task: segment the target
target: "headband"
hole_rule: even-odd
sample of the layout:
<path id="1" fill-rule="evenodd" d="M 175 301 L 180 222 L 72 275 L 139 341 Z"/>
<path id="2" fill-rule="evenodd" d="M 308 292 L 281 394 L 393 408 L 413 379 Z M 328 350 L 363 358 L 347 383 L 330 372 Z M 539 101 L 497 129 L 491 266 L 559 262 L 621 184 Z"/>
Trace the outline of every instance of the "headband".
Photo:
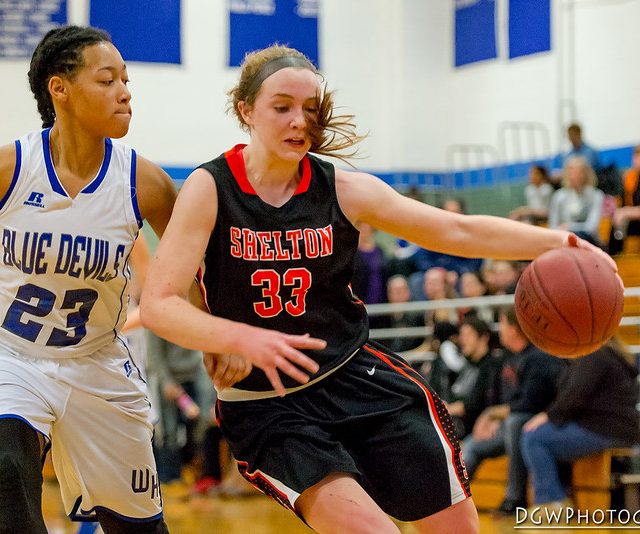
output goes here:
<path id="1" fill-rule="evenodd" d="M 315 66 L 305 58 L 296 56 L 284 56 L 267 61 L 264 65 L 262 65 L 251 81 L 247 90 L 247 95 L 255 94 L 264 81 L 276 72 L 282 69 L 291 67 L 298 68 L 304 68 L 317 72 Z"/>

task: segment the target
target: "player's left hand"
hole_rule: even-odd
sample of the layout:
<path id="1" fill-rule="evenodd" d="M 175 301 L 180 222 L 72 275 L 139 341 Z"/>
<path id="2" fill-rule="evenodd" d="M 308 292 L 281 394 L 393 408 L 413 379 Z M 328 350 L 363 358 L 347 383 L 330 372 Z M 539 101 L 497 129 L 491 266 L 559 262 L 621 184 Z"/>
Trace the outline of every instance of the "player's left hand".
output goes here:
<path id="1" fill-rule="evenodd" d="M 204 363 L 206 369 L 218 392 L 233 385 L 249 375 L 252 369 L 252 364 L 250 363 L 241 356 L 233 354 L 222 354 L 204 353 Z"/>
<path id="2" fill-rule="evenodd" d="M 618 272 L 618 268 L 613 258 L 606 253 L 600 248 L 579 237 L 572 233 L 567 233 L 563 241 L 562 247 L 575 247 L 585 249 L 594 252 L 607 262 L 616 273 Z"/>

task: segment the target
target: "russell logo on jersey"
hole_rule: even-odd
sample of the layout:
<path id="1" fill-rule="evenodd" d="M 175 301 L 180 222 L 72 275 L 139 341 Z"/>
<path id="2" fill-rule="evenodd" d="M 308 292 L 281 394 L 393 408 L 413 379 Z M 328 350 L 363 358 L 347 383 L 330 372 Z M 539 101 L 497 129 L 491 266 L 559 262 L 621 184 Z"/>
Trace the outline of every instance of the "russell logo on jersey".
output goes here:
<path id="1" fill-rule="evenodd" d="M 44 194 L 36 191 L 32 191 L 27 200 L 22 204 L 26 205 L 43 208 L 45 207 L 43 201 Z"/>

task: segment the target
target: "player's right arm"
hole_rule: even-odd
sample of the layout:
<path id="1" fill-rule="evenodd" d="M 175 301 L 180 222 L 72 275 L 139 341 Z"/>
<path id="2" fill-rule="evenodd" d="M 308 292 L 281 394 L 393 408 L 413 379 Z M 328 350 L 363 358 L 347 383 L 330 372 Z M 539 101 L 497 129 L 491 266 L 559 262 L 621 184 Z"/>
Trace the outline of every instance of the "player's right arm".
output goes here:
<path id="1" fill-rule="evenodd" d="M 186 181 L 177 199 L 172 216 L 151 262 L 141 301 L 141 315 L 143 324 L 162 337 L 184 347 L 210 353 L 242 355 L 247 361 L 263 370 L 278 394 L 284 394 L 284 388 L 278 374 L 278 370 L 305 384 L 309 379 L 309 375 L 301 371 L 296 365 L 312 373 L 318 371 L 318 365 L 297 349 L 323 349 L 326 342 L 306 336 L 290 335 L 213 316 L 190 303 L 187 298 L 190 287 L 202 260 L 217 217 L 218 201 L 215 183 L 210 174 L 202 169 L 196 169 Z"/>
<path id="2" fill-rule="evenodd" d="M 0 200 L 3 199 L 10 187 L 15 169 L 16 163 L 16 149 L 15 144 L 11 144 L 0 147 Z"/>

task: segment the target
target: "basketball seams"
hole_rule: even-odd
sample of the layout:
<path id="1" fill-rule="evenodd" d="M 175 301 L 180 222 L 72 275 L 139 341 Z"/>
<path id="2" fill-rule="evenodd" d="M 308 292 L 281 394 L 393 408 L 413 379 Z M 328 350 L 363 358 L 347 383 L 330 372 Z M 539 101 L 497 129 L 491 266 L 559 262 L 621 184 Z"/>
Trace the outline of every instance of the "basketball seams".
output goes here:
<path id="1" fill-rule="evenodd" d="M 586 275 L 584 270 L 581 264 L 578 260 L 578 258 L 574 255 L 569 256 L 577 268 L 580 274 L 580 279 L 583 285 L 587 295 L 590 309 L 591 327 L 590 344 L 600 340 L 595 340 L 594 338 L 596 330 L 595 319 L 596 321 L 594 304 L 592 295 L 589 286 L 586 281 Z"/>
<path id="2" fill-rule="evenodd" d="M 535 274 L 535 278 L 531 277 L 535 282 L 536 287 L 531 286 L 538 294 L 538 287 L 548 304 L 562 319 L 569 328 L 575 334 L 576 342 L 575 344 L 571 344 L 551 338 L 550 338 L 554 343 L 558 343 L 567 346 L 572 346 L 576 348 L 580 345 L 580 337 L 575 327 L 558 308 L 547 292 L 544 286 L 540 281 L 543 278 L 538 271 L 538 267 L 534 261 L 530 266 L 532 274 Z"/>

